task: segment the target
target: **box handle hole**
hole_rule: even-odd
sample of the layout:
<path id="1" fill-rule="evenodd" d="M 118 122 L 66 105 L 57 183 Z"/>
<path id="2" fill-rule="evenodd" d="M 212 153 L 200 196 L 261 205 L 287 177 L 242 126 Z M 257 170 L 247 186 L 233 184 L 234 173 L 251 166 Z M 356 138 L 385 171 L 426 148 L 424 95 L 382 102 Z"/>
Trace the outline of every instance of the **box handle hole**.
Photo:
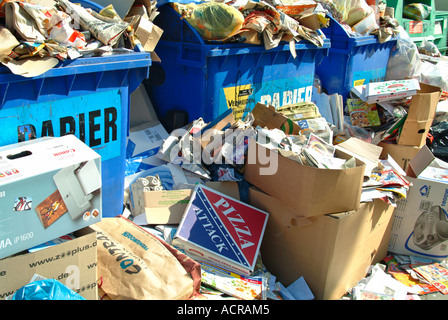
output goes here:
<path id="1" fill-rule="evenodd" d="M 25 157 L 30 155 L 32 154 L 31 151 L 23 151 L 21 152 L 20 152 L 16 154 L 7 155 L 7 158 L 11 160 L 12 160 Z"/>

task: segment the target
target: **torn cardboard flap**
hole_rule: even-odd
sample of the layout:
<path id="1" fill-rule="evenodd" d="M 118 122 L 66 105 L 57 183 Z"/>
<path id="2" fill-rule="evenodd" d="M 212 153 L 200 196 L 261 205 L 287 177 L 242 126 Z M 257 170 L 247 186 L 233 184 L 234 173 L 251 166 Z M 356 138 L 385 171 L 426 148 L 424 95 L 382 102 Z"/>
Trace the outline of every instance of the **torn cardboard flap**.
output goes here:
<path id="1" fill-rule="evenodd" d="M 413 96 L 409 105 L 408 113 L 399 136 L 397 140 L 397 144 L 404 145 L 410 145 L 421 147 L 426 143 L 426 138 L 434 118 L 441 93 L 441 89 L 438 87 L 422 83 L 420 83 L 420 90 Z"/>
<path id="2" fill-rule="evenodd" d="M 434 118 L 437 105 L 440 99 L 441 92 L 441 88 L 434 86 L 428 84 L 420 83 L 420 90 L 418 90 L 416 95 L 413 96 L 409 106 L 408 115 L 407 114 L 408 119 L 417 120 L 431 120 Z"/>
<path id="3" fill-rule="evenodd" d="M 414 178 L 416 177 L 424 171 L 432 162 L 435 158 L 431 151 L 430 150 L 427 146 L 423 146 L 417 154 L 410 160 L 409 167 L 410 171 L 407 172 L 407 174 Z"/>
<path id="4" fill-rule="evenodd" d="M 300 24 L 312 30 L 316 30 L 324 28 L 329 26 L 329 22 L 330 20 L 328 19 L 323 15 L 319 13 L 313 13 L 309 14 L 306 14 L 297 19 L 299 20 Z"/>
<path id="5" fill-rule="evenodd" d="M 136 28 L 135 33 L 142 44 L 145 50 L 149 52 L 154 52 L 155 48 L 163 33 L 163 30 L 144 17 L 141 17 L 138 23 Z"/>
<path id="6" fill-rule="evenodd" d="M 283 130 L 287 134 L 291 134 L 296 135 L 300 133 L 301 129 L 296 123 L 286 117 L 282 114 L 277 112 L 273 106 L 267 106 L 258 102 L 253 109 L 252 113 L 255 119 L 253 126 L 256 127 L 257 125 L 264 128 L 265 127 L 268 129 L 279 129 Z"/>
<path id="7" fill-rule="evenodd" d="M 382 146 L 383 150 L 381 154 L 380 159 L 385 159 L 387 154 L 393 157 L 401 168 L 406 171 L 409 165 L 410 160 L 420 151 L 420 147 L 415 146 L 397 145 L 399 144 L 383 141 L 377 145 Z"/>
<path id="8" fill-rule="evenodd" d="M 150 1 L 135 1 L 134 6 L 130 9 L 125 18 L 124 21 L 129 22 L 136 16 L 139 17 L 138 21 L 135 26 L 135 33 L 144 48 L 146 52 L 153 52 L 164 31 L 159 27 L 151 22 L 149 17 L 150 13 L 151 7 Z"/>
<path id="9" fill-rule="evenodd" d="M 0 61 L 3 61 L 4 58 L 10 54 L 13 48 L 20 44 L 19 42 L 12 33 L 8 29 L 1 25 L 0 26 Z"/>
<path id="10" fill-rule="evenodd" d="M 178 224 L 181 220 L 192 193 L 192 189 L 182 189 L 180 190 L 147 191 L 142 192 L 145 206 L 146 224 Z"/>
<path id="11" fill-rule="evenodd" d="M 377 167 L 380 156 L 382 151 L 382 147 L 369 143 L 357 138 L 352 137 L 347 140 L 335 146 L 335 148 L 341 150 L 346 153 L 351 155 L 365 163 L 366 167 L 364 175 L 370 177 L 371 171 Z"/>

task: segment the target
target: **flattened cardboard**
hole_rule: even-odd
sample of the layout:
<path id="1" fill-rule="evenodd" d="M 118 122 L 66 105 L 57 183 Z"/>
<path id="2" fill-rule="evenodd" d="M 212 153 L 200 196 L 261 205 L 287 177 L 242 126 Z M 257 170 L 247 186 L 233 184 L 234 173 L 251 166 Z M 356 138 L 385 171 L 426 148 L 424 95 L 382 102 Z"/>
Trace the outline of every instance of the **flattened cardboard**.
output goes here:
<path id="1" fill-rule="evenodd" d="M 335 300 L 339 299 L 360 280 L 366 276 L 369 266 L 378 262 L 386 256 L 391 229 L 393 208 L 381 200 L 361 204 L 359 210 L 348 212 L 304 218 L 297 211 L 278 200 L 260 191 L 250 188 L 249 193 L 249 203 L 270 214 L 261 249 L 264 266 L 286 287 L 302 276 L 317 300 Z"/>
<path id="2" fill-rule="evenodd" d="M 441 89 L 438 87 L 422 83 L 420 83 L 420 90 L 417 91 L 417 94 L 412 97 L 409 107 L 408 113 L 400 134 L 397 140 L 397 144 L 404 145 L 411 145 L 420 147 L 426 144 L 426 138 L 435 116 L 437 105 L 440 99 Z"/>
<path id="3" fill-rule="evenodd" d="M 195 189 L 175 236 L 173 240 L 173 245 L 183 251 L 193 259 L 200 259 L 230 270 L 241 275 L 249 275 L 254 271 L 268 217 L 268 213 L 207 187 L 198 185 Z"/>
<path id="4" fill-rule="evenodd" d="M 35 273 L 46 278 L 52 278 L 56 279 L 88 300 L 98 300 L 96 232 L 88 227 L 75 232 L 76 239 L 72 240 L 31 253 L 26 253 L 20 254 L 0 260 L 0 268 L 2 275 L 0 278 L 0 300 L 4 299 L 28 283 Z"/>

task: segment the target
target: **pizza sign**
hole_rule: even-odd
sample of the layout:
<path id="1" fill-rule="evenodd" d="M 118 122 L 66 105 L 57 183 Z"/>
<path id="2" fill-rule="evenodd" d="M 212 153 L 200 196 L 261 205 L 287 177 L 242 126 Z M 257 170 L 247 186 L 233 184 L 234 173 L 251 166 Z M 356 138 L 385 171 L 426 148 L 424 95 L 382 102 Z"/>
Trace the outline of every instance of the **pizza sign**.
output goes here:
<path id="1" fill-rule="evenodd" d="M 238 200 L 203 186 L 197 186 L 191 198 L 175 237 L 175 245 L 188 252 L 201 256 L 204 260 L 208 257 L 209 262 L 217 264 L 227 268 L 232 268 L 236 271 L 244 271 L 249 274 L 255 266 L 268 217 L 267 213 Z"/>

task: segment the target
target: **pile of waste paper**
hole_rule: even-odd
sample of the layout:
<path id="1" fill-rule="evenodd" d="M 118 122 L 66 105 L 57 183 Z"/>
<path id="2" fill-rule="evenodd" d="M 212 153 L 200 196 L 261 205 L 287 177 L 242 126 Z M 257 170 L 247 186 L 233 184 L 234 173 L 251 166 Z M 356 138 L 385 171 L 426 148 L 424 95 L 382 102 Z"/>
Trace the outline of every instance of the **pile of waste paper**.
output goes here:
<path id="1" fill-rule="evenodd" d="M 77 59 L 83 57 L 105 56 L 115 54 L 131 53 L 139 46 L 143 46 L 143 50 L 152 52 L 153 48 L 148 48 L 144 42 L 147 39 L 140 36 L 145 24 L 151 24 L 157 14 L 156 3 L 134 6 L 122 20 L 111 4 L 98 11 L 67 0 L 53 1 L 37 0 L 29 1 L 21 0 L 19 1 L 1 1 L 0 26 L 0 60 L 2 64 L 9 68 L 12 73 L 27 77 L 33 77 L 41 74 L 56 66 L 62 61 Z"/>

